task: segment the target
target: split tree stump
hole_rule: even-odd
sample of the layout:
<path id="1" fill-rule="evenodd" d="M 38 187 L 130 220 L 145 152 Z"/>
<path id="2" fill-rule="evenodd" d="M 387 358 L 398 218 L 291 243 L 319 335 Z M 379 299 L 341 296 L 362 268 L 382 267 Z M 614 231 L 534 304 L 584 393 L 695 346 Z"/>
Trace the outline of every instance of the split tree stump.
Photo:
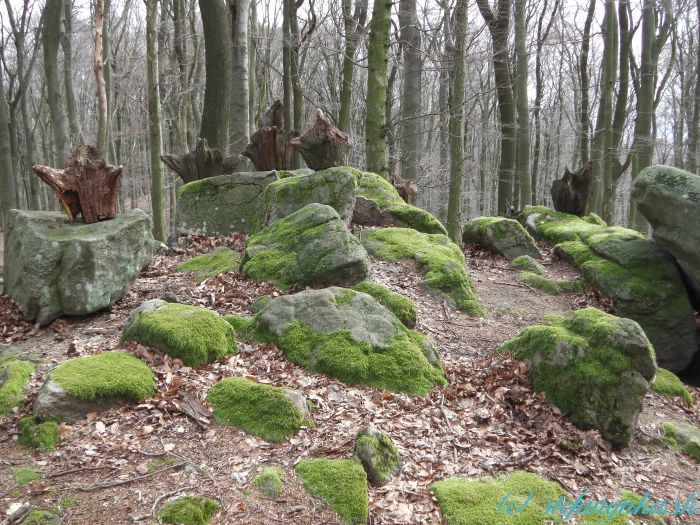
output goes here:
<path id="1" fill-rule="evenodd" d="M 78 215 L 82 215 L 83 221 L 87 224 L 115 218 L 118 212 L 118 196 L 121 183 L 122 166 L 109 166 L 100 158 L 96 148 L 86 145 L 78 145 L 73 148 L 63 170 L 42 165 L 34 165 L 32 169 L 40 178 L 44 182 L 52 188 L 68 216 L 70 222 L 74 222 Z"/>
<path id="2" fill-rule="evenodd" d="M 250 141 L 242 155 L 250 159 L 258 171 L 263 171 L 287 169 L 291 166 L 291 161 L 293 150 L 290 143 L 299 133 L 294 131 L 284 132 L 283 106 L 280 100 L 276 100 L 261 118 L 261 127 L 251 136 Z"/>
<path id="3" fill-rule="evenodd" d="M 181 178 L 185 184 L 186 183 L 219 175 L 233 173 L 242 160 L 240 155 L 224 156 L 220 150 L 215 148 L 209 148 L 206 139 L 200 138 L 194 150 L 182 155 L 173 155 L 167 154 L 160 157 L 161 161 Z"/>
<path id="4" fill-rule="evenodd" d="M 301 136 L 291 139 L 290 144 L 297 149 L 309 168 L 316 170 L 322 170 L 330 167 L 347 165 L 350 142 L 348 135 L 336 128 L 320 109 L 317 109 L 314 126 Z"/>
<path id="5" fill-rule="evenodd" d="M 590 161 L 574 172 L 572 172 L 565 168 L 564 176 L 560 179 L 554 180 L 550 191 L 552 197 L 555 210 L 561 212 L 582 216 L 585 214 L 587 204 L 591 193 L 592 177 L 591 163 Z"/>

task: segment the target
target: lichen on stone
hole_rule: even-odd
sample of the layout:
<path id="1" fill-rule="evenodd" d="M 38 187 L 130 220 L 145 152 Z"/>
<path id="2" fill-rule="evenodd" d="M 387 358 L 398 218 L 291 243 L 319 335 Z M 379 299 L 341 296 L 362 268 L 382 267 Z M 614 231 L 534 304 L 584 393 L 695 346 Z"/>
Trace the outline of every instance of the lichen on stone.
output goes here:
<path id="1" fill-rule="evenodd" d="M 265 467 L 253 480 L 252 485 L 265 495 L 269 497 L 277 497 L 282 493 L 284 486 L 283 480 L 284 478 L 284 473 L 282 469 L 277 467 Z"/>
<path id="2" fill-rule="evenodd" d="M 21 419 L 19 424 L 20 434 L 18 440 L 19 444 L 48 452 L 54 449 L 61 442 L 59 425 L 54 421 L 37 422 L 33 417 L 29 416 Z"/>
<path id="3" fill-rule="evenodd" d="M 159 512 L 159 518 L 162 523 L 185 525 L 204 525 L 208 524 L 213 516 L 219 509 L 219 503 L 213 499 L 201 496 L 184 496 L 176 499 L 165 504 Z"/>
<path id="4" fill-rule="evenodd" d="M 11 414 L 14 407 L 16 407 L 24 400 L 23 390 L 36 367 L 32 362 L 9 357 L 5 359 L 0 360 L 0 415 Z"/>
<path id="5" fill-rule="evenodd" d="M 370 295 L 382 305 L 391 311 L 403 324 L 409 328 L 415 327 L 417 315 L 415 303 L 410 299 L 382 285 L 364 281 L 353 286 L 352 289 Z"/>
<path id="6" fill-rule="evenodd" d="M 194 257 L 185 262 L 181 263 L 177 266 L 177 270 L 181 272 L 193 272 L 197 277 L 200 282 L 206 279 L 238 268 L 240 261 L 240 254 L 230 248 L 224 247 L 220 247 L 209 253 Z"/>
<path id="7" fill-rule="evenodd" d="M 651 386 L 652 390 L 666 397 L 679 397 L 686 403 L 689 405 L 693 405 L 693 398 L 690 393 L 685 387 L 679 378 L 671 372 L 660 367 L 657 371 L 656 377 Z"/>
<path id="8" fill-rule="evenodd" d="M 343 459 L 332 460 L 324 458 L 306 459 L 299 462 L 295 468 L 296 473 L 302 481 L 304 487 L 310 494 L 323 498 L 338 515 L 342 523 L 348 525 L 364 525 L 368 517 L 368 491 L 366 475 L 361 465 L 355 461 Z"/>

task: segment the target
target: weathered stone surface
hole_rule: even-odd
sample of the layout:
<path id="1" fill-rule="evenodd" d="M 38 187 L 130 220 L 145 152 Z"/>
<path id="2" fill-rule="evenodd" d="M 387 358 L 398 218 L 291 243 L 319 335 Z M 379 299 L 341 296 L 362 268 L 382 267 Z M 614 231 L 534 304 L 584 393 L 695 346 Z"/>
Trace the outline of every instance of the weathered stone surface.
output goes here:
<path id="1" fill-rule="evenodd" d="M 680 274 L 672 256 L 657 244 L 635 231 L 619 227 L 609 227 L 597 216 L 578 217 L 553 211 L 545 207 L 532 206 L 525 208 L 519 218 L 536 238 L 545 240 L 555 246 L 556 252 L 576 265 L 588 282 L 613 300 L 614 314 L 638 321 L 654 347 L 659 366 L 678 372 L 686 368 L 700 348 L 700 338 L 693 311 Z"/>
<path id="2" fill-rule="evenodd" d="M 259 210 L 261 195 L 266 186 L 279 179 L 274 170 L 265 172 L 243 172 L 216 176 L 191 182 L 182 186 L 177 193 L 178 199 L 176 217 L 178 231 L 189 231 L 202 232 L 208 235 L 220 235 L 236 231 L 248 232 Z"/>
<path id="3" fill-rule="evenodd" d="M 683 421 L 669 420 L 662 423 L 662 428 L 664 439 L 669 445 L 675 449 L 679 450 L 693 458 L 700 463 L 700 428 Z"/>
<path id="4" fill-rule="evenodd" d="M 462 242 L 467 243 L 479 244 L 512 260 L 525 255 L 535 258 L 541 258 L 541 254 L 534 240 L 523 227 L 515 220 L 502 217 L 478 217 L 467 222 L 464 227 Z"/>
<path id="5" fill-rule="evenodd" d="M 368 254 L 357 239 L 351 234 L 335 210 L 329 206 L 321 204 L 310 204 L 273 224 L 247 239 L 245 253 L 241 268 L 244 273 L 258 280 L 271 282 L 283 288 L 289 288 L 292 284 L 309 285 L 319 284 L 328 285 L 352 285 L 368 278 L 370 266 Z"/>
<path id="6" fill-rule="evenodd" d="M 137 209 L 111 220 L 89 224 L 68 224 L 63 214 L 52 212 L 26 211 L 12 210 L 9 214 L 8 228 L 5 239 L 4 261 L 5 275 L 4 291 L 18 303 L 25 317 L 44 326 L 62 315 L 86 315 L 112 305 L 126 293 L 140 271 L 150 262 L 154 248 L 150 217 Z"/>
<path id="7" fill-rule="evenodd" d="M 373 485 L 380 486 L 387 483 L 401 471 L 401 465 L 399 453 L 390 437 L 371 424 L 358 431 L 354 452 L 367 474 L 368 479 Z"/>
<path id="8" fill-rule="evenodd" d="M 700 230 L 699 226 L 700 216 L 700 176 L 669 166 L 652 166 L 641 171 L 634 182 L 632 195 L 636 200 L 639 211 L 646 217 L 653 229 L 653 239 L 673 255 L 685 276 L 693 297 L 695 306 L 700 309 Z"/>
<path id="9" fill-rule="evenodd" d="M 536 391 L 544 391 L 548 400 L 559 407 L 576 424 L 584 428 L 597 428 L 606 439 L 616 446 L 627 446 L 633 437 L 638 417 L 643 405 L 644 397 L 657 370 L 653 348 L 640 326 L 633 320 L 612 316 L 592 307 L 574 312 L 570 317 L 551 316 L 548 325 L 536 325 L 528 327 L 515 338 L 501 345 L 497 351 L 512 351 L 517 357 L 530 365 L 529 376 Z"/>

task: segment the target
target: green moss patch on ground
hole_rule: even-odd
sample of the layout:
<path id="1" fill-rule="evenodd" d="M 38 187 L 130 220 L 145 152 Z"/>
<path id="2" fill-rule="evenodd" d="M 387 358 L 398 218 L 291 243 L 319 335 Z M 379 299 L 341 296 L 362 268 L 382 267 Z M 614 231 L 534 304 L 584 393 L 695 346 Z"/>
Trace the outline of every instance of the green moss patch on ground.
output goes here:
<path id="1" fill-rule="evenodd" d="M 177 270 L 181 272 L 192 271 L 197 277 L 200 282 L 206 279 L 238 268 L 241 257 L 237 252 L 227 247 L 220 247 L 211 252 L 195 257 L 178 265 Z"/>
<path id="2" fill-rule="evenodd" d="M 662 423 L 661 427 L 664 441 L 673 448 L 686 454 L 700 463 L 700 428 L 686 422 L 669 420 Z"/>
<path id="3" fill-rule="evenodd" d="M 295 469 L 296 474 L 300 477 L 305 488 L 310 494 L 323 498 L 338 515 L 343 523 L 349 525 L 364 525 L 368 517 L 368 491 L 366 475 L 364 470 L 358 462 L 344 459 L 333 460 L 324 458 L 306 459 L 299 462 Z"/>
<path id="4" fill-rule="evenodd" d="M 25 417 L 20 420 L 19 428 L 20 428 L 19 444 L 30 447 L 42 450 L 46 452 L 53 450 L 61 442 L 59 425 L 54 421 L 37 422 L 33 417 Z"/>
<path id="5" fill-rule="evenodd" d="M 12 469 L 12 476 L 16 484 L 27 484 L 32 482 L 37 481 L 43 478 L 43 474 L 41 470 L 37 468 L 31 467 L 18 467 Z"/>
<path id="6" fill-rule="evenodd" d="M 536 289 L 544 292 L 550 295 L 558 295 L 560 290 L 558 284 L 552 280 L 544 276 L 528 271 L 523 271 L 518 274 L 518 279 L 523 283 Z"/>
<path id="7" fill-rule="evenodd" d="M 266 467 L 254 478 L 252 483 L 254 487 L 268 497 L 277 497 L 282 493 L 284 486 L 283 480 L 284 478 L 284 472 L 281 468 L 275 467 Z"/>
<path id="8" fill-rule="evenodd" d="M 176 499 L 165 504 L 159 512 L 159 518 L 162 523 L 185 525 L 204 525 L 208 524 L 213 516 L 219 509 L 219 503 L 215 500 L 201 496 L 185 496 Z"/>
<path id="9" fill-rule="evenodd" d="M 666 397 L 679 397 L 689 405 L 693 405 L 693 399 L 691 395 L 677 376 L 671 372 L 660 367 L 657 371 L 656 377 L 651 386 L 652 390 Z"/>
<path id="10" fill-rule="evenodd" d="M 382 285 L 364 281 L 353 286 L 352 289 L 370 295 L 382 305 L 388 309 L 406 326 L 410 328 L 415 327 L 416 321 L 416 307 L 412 300 L 398 293 L 397 293 Z"/>
<path id="11" fill-rule="evenodd" d="M 29 380 L 36 367 L 32 362 L 10 358 L 0 361 L 0 415 L 11 414 L 13 408 L 21 404 L 24 398 L 23 393 L 24 388 Z"/>
<path id="12" fill-rule="evenodd" d="M 310 426 L 314 423 L 307 418 L 308 414 L 287 395 L 286 389 L 258 383 L 245 378 L 229 377 L 212 386 L 207 395 L 207 400 L 215 406 L 213 414 L 216 422 L 222 425 L 236 427 L 270 442 L 281 442 L 297 434 L 302 426 Z"/>
<path id="13" fill-rule="evenodd" d="M 384 228 L 362 232 L 361 241 L 370 254 L 383 260 L 393 262 L 403 259 L 414 259 L 426 274 L 423 282 L 427 289 L 445 298 L 459 309 L 474 315 L 484 315 L 485 311 L 476 298 L 472 283 L 466 271 L 464 257 L 459 247 L 448 239 L 444 234 L 425 234 L 409 228 Z"/>
<path id="14" fill-rule="evenodd" d="M 99 398 L 121 398 L 139 402 L 155 395 L 157 384 L 155 376 L 148 366 L 141 360 L 129 353 L 115 351 L 111 351 L 96 355 L 76 358 L 64 362 L 51 371 L 50 378 L 69 394 L 83 400 L 93 400 Z"/>
<path id="15" fill-rule="evenodd" d="M 234 328 L 222 317 L 215 312 L 202 307 L 171 303 L 153 299 L 144 303 L 127 318 L 121 340 L 132 340 L 155 348 L 183 361 L 185 365 L 193 367 L 203 365 L 237 352 Z"/>

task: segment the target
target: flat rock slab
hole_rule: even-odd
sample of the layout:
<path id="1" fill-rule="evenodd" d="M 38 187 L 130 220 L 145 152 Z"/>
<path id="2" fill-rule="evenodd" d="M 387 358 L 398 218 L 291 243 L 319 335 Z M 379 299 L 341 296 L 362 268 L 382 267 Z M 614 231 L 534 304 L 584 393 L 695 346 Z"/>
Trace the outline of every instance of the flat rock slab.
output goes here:
<path id="1" fill-rule="evenodd" d="M 43 326 L 63 315 L 86 315 L 110 306 L 126 294 L 139 272 L 150 263 L 155 245 L 151 231 L 151 219 L 143 212 L 137 209 L 111 220 L 90 224 L 67 223 L 65 215 L 53 212 L 10 210 L 4 258 L 5 277 L 4 291 L 18 303 L 25 317 Z"/>

